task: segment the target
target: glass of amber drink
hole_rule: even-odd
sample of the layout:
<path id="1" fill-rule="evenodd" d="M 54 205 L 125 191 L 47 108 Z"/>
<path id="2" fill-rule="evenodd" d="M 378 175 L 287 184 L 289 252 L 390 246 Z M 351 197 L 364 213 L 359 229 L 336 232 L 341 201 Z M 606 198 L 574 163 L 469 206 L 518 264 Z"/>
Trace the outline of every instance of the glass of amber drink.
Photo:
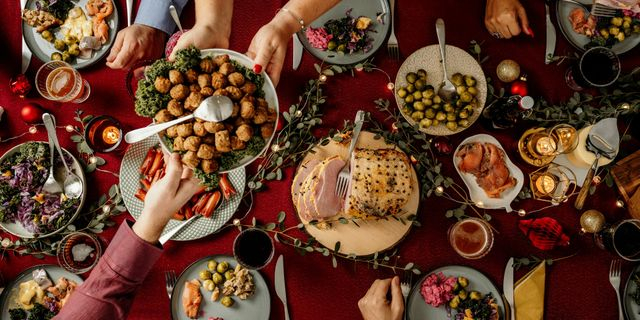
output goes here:
<path id="1" fill-rule="evenodd" d="M 458 254 L 467 259 L 479 259 L 485 256 L 492 249 L 494 238 L 493 233 L 488 223 L 481 219 L 475 218 L 469 218 L 456 222 L 449 230 L 449 240 L 452 247 Z"/>
<path id="2" fill-rule="evenodd" d="M 52 61 L 43 65 L 38 71 L 36 75 L 36 87 L 39 93 L 46 99 L 54 101 L 78 103 L 82 103 L 89 97 L 90 91 L 89 83 L 83 79 L 77 70 L 67 63 L 62 61 Z"/>

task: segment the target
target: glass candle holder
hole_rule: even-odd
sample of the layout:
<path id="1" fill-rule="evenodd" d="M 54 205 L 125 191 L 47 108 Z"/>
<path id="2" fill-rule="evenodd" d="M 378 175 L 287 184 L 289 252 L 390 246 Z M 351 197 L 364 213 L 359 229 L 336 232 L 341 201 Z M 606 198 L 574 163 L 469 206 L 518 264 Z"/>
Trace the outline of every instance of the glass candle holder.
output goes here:
<path id="1" fill-rule="evenodd" d="M 233 253 L 235 258 L 239 264 L 248 269 L 257 270 L 264 268 L 272 259 L 274 255 L 274 244 L 272 238 L 263 230 L 255 228 L 250 228 L 240 232 L 234 241 L 233 248 Z"/>
<path id="2" fill-rule="evenodd" d="M 85 140 L 91 149 L 97 152 L 105 153 L 113 151 L 117 149 L 123 139 L 123 131 L 119 122 L 113 117 L 102 115 L 94 118 L 88 123 L 85 129 Z"/>
<path id="3" fill-rule="evenodd" d="M 49 100 L 63 102 L 82 103 L 89 97 L 91 89 L 88 82 L 82 78 L 79 72 L 66 62 L 60 61 L 51 61 L 42 65 L 37 72 L 35 81 L 37 89 L 41 96 Z"/>
<path id="4" fill-rule="evenodd" d="M 578 142 L 578 134 L 576 129 L 572 126 L 568 124 L 558 124 L 547 131 L 548 133 L 548 139 L 554 141 L 555 147 L 553 154 L 557 155 L 569 153 L 576 149 Z"/>
<path id="5" fill-rule="evenodd" d="M 530 186 L 534 199 L 557 204 L 564 202 L 573 194 L 577 186 L 575 174 L 567 167 L 553 163 L 536 170 L 529 174 L 530 182 Z"/>
<path id="6" fill-rule="evenodd" d="M 73 273 L 78 274 L 84 273 L 90 271 L 97 263 L 102 253 L 102 249 L 99 241 L 93 236 L 83 232 L 74 232 L 64 237 L 60 242 L 57 252 L 57 256 L 58 264 L 65 269 Z"/>
<path id="7" fill-rule="evenodd" d="M 450 243 L 454 250 L 461 256 L 467 259 L 479 259 L 487 255 L 492 248 L 494 240 L 494 236 L 490 226 L 484 220 L 476 218 L 469 218 L 459 221 L 450 228 L 448 233 Z"/>

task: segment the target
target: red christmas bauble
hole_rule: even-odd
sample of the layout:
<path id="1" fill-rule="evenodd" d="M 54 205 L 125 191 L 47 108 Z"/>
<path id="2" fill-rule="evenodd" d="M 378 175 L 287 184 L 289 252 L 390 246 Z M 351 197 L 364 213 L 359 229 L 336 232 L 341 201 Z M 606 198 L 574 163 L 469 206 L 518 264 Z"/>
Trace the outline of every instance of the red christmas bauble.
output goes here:
<path id="1" fill-rule="evenodd" d="M 34 124 L 42 122 L 42 116 L 44 112 L 43 108 L 37 104 L 33 103 L 27 103 L 22 107 L 21 112 L 21 116 L 22 120 L 29 124 Z"/>
<path id="2" fill-rule="evenodd" d="M 28 78 L 23 74 L 19 74 L 14 78 L 10 80 L 10 88 L 11 92 L 18 95 L 22 98 L 23 98 L 31 91 L 32 87 L 30 83 Z"/>
<path id="3" fill-rule="evenodd" d="M 518 95 L 523 97 L 528 95 L 528 90 L 527 86 L 526 81 L 520 80 L 515 80 L 511 85 L 510 89 L 510 93 L 513 95 Z"/>
<path id="4" fill-rule="evenodd" d="M 448 137 L 440 136 L 435 138 L 434 137 L 433 144 L 436 150 L 439 155 L 448 155 L 452 153 L 453 149 L 453 147 Z"/>
<path id="5" fill-rule="evenodd" d="M 541 250 L 550 250 L 557 246 L 569 246 L 569 237 L 563 232 L 563 228 L 557 220 L 549 217 L 543 217 L 543 218 L 524 220 L 519 221 L 519 229 L 528 237 L 532 244 L 532 245 Z"/>

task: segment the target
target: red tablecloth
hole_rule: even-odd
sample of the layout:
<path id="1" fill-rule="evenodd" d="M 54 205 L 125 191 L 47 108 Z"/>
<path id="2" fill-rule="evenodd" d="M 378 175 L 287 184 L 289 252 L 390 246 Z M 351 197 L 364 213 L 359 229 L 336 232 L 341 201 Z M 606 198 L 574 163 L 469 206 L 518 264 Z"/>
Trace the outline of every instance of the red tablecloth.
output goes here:
<path id="1" fill-rule="evenodd" d="M 617 319 L 616 297 L 608 281 L 609 262 L 614 256 L 597 248 L 589 236 L 578 236 L 578 212 L 568 203 L 540 214 L 558 219 L 572 237 L 570 247 L 546 253 L 535 249 L 517 228 L 518 215 L 495 211 L 488 212 L 495 218 L 491 222 L 499 231 L 492 251 L 483 259 L 476 261 L 465 260 L 453 252 L 445 235 L 453 221 L 444 217 L 445 210 L 457 207 L 454 203 L 433 197 L 422 202 L 418 215 L 423 227 L 414 228 L 398 248 L 403 260 L 414 262 L 426 271 L 445 265 L 462 264 L 478 269 L 500 287 L 505 264 L 509 256 L 521 257 L 533 254 L 542 257 L 558 257 L 578 252 L 576 256 L 548 267 L 545 313 L 547 319 Z M 483 52 L 491 57 L 483 66 L 488 76 L 495 77 L 495 66 L 504 58 L 517 60 L 529 77 L 530 92 L 556 102 L 567 98 L 571 93 L 564 83 L 563 75 L 567 66 L 543 65 L 545 35 L 543 2 L 524 3 L 536 38 L 521 37 L 508 41 L 492 39 L 483 25 L 484 1 L 397 1 L 396 33 L 399 40 L 401 53 L 405 57 L 423 46 L 437 43 L 434 27 L 435 19 L 442 16 L 447 23 L 447 42 L 466 49 L 470 40 L 484 41 Z M 125 72 L 110 70 L 101 62 L 80 72 L 92 85 L 91 97 L 81 105 L 53 103 L 40 98 L 35 90 L 24 100 L 10 93 L 8 88 L 9 78 L 19 72 L 20 36 L 18 1 L 7 1 L 3 9 L 7 13 L 1 21 L 0 41 L 5 49 L 1 50 L 0 89 L 0 103 L 7 111 L 0 125 L 0 136 L 7 137 L 26 131 L 28 126 L 21 121 L 19 113 L 21 106 L 30 101 L 39 103 L 56 116 L 59 124 L 72 124 L 73 110 L 80 108 L 89 114 L 109 114 L 120 120 L 127 130 L 147 124 L 149 120 L 136 116 L 125 86 Z M 332 268 L 330 259 L 317 255 L 299 256 L 292 248 L 276 244 L 276 255 L 284 254 L 290 312 L 293 319 L 359 319 L 357 302 L 374 279 L 392 276 L 388 271 L 368 269 L 366 265 L 340 261 L 337 269 Z M 141 288 L 130 314 L 131 319 L 170 319 L 169 305 L 164 286 L 163 271 L 170 269 L 180 272 L 193 261 L 209 254 L 231 253 L 231 244 L 238 231 L 229 228 L 221 233 L 197 241 L 168 243 L 163 255 Z M 347 75 L 330 79 L 325 91 L 329 98 L 326 105 L 323 132 L 332 127 L 341 126 L 343 119 L 352 119 L 358 108 L 376 112 L 372 101 L 378 98 L 393 99 L 392 93 L 385 89 L 387 79 L 382 73 L 359 73 L 353 78 Z M 270 20 L 283 1 L 235 1 L 231 48 L 244 53 L 255 31 Z M 250 215 L 262 221 L 275 221 L 277 212 L 283 210 L 288 213 L 287 225 L 298 224 L 288 192 L 293 170 L 288 169 L 285 181 L 268 183 L 268 190 L 256 195 L 254 208 Z M 289 51 L 278 92 L 281 106 L 285 107 L 296 101 L 305 81 L 316 75 L 312 65 L 319 61 L 305 53 L 300 69 L 296 73 L 291 70 L 291 56 Z M 587 202 L 586 207 L 601 210 L 610 222 L 627 217 L 626 211 L 615 207 L 616 191 L 603 186 Z M 0 270 L 6 279 L 10 279 L 29 266 L 42 263 L 56 263 L 55 258 L 39 259 L 9 255 L 0 261 Z M 509 155 L 528 173 L 533 169 L 520 161 L 514 146 L 524 127 L 494 134 L 505 146 Z M 88 175 L 92 202 L 118 180 L 109 174 L 96 173 Z M 282 306 L 272 288 L 274 266 L 273 262 L 261 272 L 272 289 L 271 319 L 283 319 Z M 375 55 L 374 62 L 394 78 L 400 62 L 392 61 L 383 49 Z M 636 49 L 622 56 L 623 68 L 627 70 L 640 64 L 640 55 Z M 46 140 L 46 134 L 41 129 L 37 134 L 0 145 L 0 152 L 29 139 Z M 470 129 L 451 138 L 454 146 L 467 136 L 486 130 L 477 124 Z M 119 171 L 120 156 L 106 153 L 106 170 Z M 557 54 L 567 54 L 575 51 L 562 37 L 558 29 Z M 460 182 L 448 156 L 439 158 L 444 164 L 444 173 Z M 191 26 L 193 21 L 193 5 L 189 5 L 183 17 L 183 25 Z M 34 58 L 27 74 L 32 80 L 41 63 Z M 60 130 L 62 146 L 74 149 L 67 133 Z M 125 26 L 124 0 L 119 0 L 120 26 Z M 542 205 L 532 200 L 517 205 L 529 210 Z M 100 237 L 107 244 L 116 228 L 109 228 Z M 625 263 L 623 277 L 632 265 Z M 116 219 L 130 218 L 127 213 Z"/>

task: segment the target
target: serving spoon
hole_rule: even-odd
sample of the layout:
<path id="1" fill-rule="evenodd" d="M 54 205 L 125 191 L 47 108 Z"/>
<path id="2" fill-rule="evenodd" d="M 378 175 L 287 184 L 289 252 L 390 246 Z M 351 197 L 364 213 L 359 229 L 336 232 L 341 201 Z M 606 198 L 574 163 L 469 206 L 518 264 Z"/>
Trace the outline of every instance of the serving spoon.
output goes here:
<path id="1" fill-rule="evenodd" d="M 233 109 L 233 103 L 227 96 L 211 96 L 203 100 L 195 111 L 191 114 L 166 122 L 148 126 L 143 128 L 136 129 L 129 132 L 125 135 L 125 141 L 130 144 L 141 141 L 148 137 L 178 124 L 195 118 L 212 122 L 220 122 L 225 120 L 231 116 Z"/>
<path id="2" fill-rule="evenodd" d="M 54 142 L 49 134 L 48 141 L 49 139 L 50 163 L 49 174 L 42 188 L 42 192 L 50 194 L 57 194 L 62 193 L 63 189 L 59 182 L 55 178 L 55 151 Z"/>
<path id="3" fill-rule="evenodd" d="M 439 18 L 436 22 L 436 31 L 440 49 L 441 55 L 441 59 L 443 70 L 443 80 L 438 91 L 438 95 L 447 102 L 452 102 L 457 95 L 456 88 L 453 83 L 449 80 L 446 67 L 446 53 L 445 30 L 445 25 L 443 20 Z"/>
<path id="4" fill-rule="evenodd" d="M 66 176 L 63 185 L 64 194 L 69 198 L 75 199 L 81 197 L 83 190 L 83 183 L 82 179 L 71 170 L 67 164 L 65 159 L 65 155 L 60 147 L 55 129 L 55 119 L 50 113 L 45 113 L 42 117 L 46 129 L 49 137 L 49 140 L 52 141 L 62 160 L 62 162 L 66 170 Z"/>

